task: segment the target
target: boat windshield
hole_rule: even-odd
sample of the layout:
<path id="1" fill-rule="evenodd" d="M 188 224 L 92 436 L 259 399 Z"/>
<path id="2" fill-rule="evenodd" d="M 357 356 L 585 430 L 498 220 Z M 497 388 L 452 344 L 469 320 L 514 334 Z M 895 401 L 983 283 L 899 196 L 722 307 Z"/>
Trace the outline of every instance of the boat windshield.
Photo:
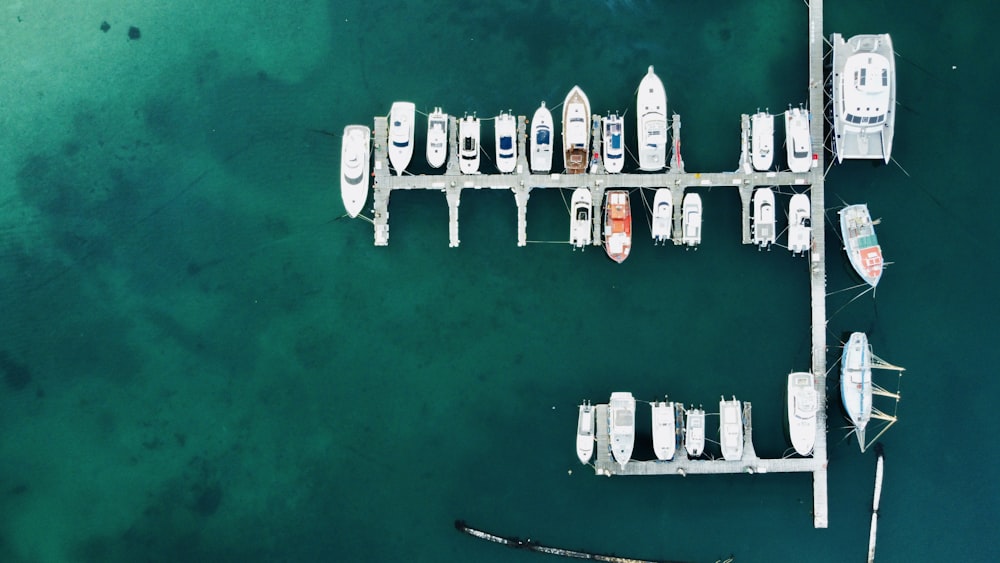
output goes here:
<path id="1" fill-rule="evenodd" d="M 615 135 L 611 137 L 611 147 L 616 150 L 620 150 L 622 145 L 621 144 L 621 134 Z"/>
<path id="2" fill-rule="evenodd" d="M 476 151 L 476 142 L 474 138 L 470 137 L 466 137 L 463 141 L 463 151 Z"/>
<path id="3" fill-rule="evenodd" d="M 551 144 L 550 135 L 550 131 L 546 129 L 540 129 L 537 133 L 535 141 L 535 145 L 546 145 Z"/>
<path id="4" fill-rule="evenodd" d="M 507 151 L 511 150 L 513 145 L 512 142 L 512 137 L 506 136 L 500 137 L 500 146 L 501 150 Z"/>
<path id="5" fill-rule="evenodd" d="M 579 221 L 589 221 L 589 210 L 585 207 L 579 207 L 576 212 L 576 219 Z"/>

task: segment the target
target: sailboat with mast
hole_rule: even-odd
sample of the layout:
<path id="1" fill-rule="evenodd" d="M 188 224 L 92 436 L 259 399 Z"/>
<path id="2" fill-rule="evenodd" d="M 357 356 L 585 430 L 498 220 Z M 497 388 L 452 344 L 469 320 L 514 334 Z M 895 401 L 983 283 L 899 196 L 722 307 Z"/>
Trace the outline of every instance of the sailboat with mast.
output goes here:
<path id="1" fill-rule="evenodd" d="M 897 421 L 896 410 L 900 397 L 898 383 L 896 392 L 891 392 L 876 384 L 872 378 L 872 369 L 890 370 L 898 372 L 900 379 L 904 368 L 888 363 L 874 355 L 866 334 L 862 332 L 854 332 L 850 336 L 843 350 L 841 364 L 841 396 L 843 406 L 853 427 L 852 431 L 857 437 L 862 453 L 875 442 Z M 894 398 L 895 404 L 891 415 L 873 406 L 873 395 Z M 873 438 L 867 441 L 866 435 L 871 419 L 886 423 Z"/>

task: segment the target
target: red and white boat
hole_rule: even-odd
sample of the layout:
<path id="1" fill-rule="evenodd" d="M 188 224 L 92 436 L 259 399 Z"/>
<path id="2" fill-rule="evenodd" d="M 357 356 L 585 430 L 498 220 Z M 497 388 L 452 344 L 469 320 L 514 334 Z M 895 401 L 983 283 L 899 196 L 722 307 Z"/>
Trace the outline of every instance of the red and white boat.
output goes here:
<path id="1" fill-rule="evenodd" d="M 606 192 L 605 199 L 604 242 L 606 252 L 611 259 L 619 263 L 623 262 L 628 257 L 631 246 L 631 217 L 629 195 L 626 190 L 611 190 Z"/>
<path id="2" fill-rule="evenodd" d="M 870 214 L 866 204 L 848 205 L 839 212 L 840 218 L 841 232 L 847 254 L 853 267 L 865 282 L 874 288 L 880 279 L 883 269 L 883 258 L 881 249 L 876 236 Z"/>

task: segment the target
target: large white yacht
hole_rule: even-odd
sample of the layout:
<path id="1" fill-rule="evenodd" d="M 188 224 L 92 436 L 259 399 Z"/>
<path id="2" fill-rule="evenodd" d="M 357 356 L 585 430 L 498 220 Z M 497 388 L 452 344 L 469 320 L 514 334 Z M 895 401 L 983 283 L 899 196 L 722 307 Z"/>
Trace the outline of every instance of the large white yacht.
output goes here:
<path id="1" fill-rule="evenodd" d="M 672 223 L 673 219 L 672 194 L 669 188 L 659 188 L 655 191 L 653 206 L 651 228 L 651 235 L 655 244 L 665 244 L 671 240 Z"/>
<path id="2" fill-rule="evenodd" d="M 866 204 L 848 205 L 839 211 L 840 218 L 841 234 L 846 252 L 853 267 L 862 279 L 873 288 L 877 286 L 882 274 L 884 265 L 881 248 L 877 239 L 869 211 Z"/>
<path id="3" fill-rule="evenodd" d="M 367 200 L 369 189 L 370 145 L 371 130 L 365 125 L 348 125 L 344 130 L 341 159 L 341 193 L 345 210 L 352 219 L 361 213 Z"/>
<path id="4" fill-rule="evenodd" d="M 811 249 L 811 226 L 810 201 L 808 195 L 799 193 L 792 196 L 789 203 L 788 249 L 795 255 L 803 254 Z"/>
<path id="5" fill-rule="evenodd" d="M 694 458 L 700 457 L 704 451 L 705 441 L 705 411 L 700 408 L 688 410 L 686 413 L 686 422 L 684 442 L 685 442 L 685 448 L 689 457 Z"/>
<path id="6" fill-rule="evenodd" d="M 734 397 L 730 402 L 723 398 L 720 402 L 720 444 L 724 460 L 740 460 L 743 455 L 743 433 L 742 404 Z"/>
<path id="7" fill-rule="evenodd" d="M 595 434 L 595 410 L 588 400 L 579 406 L 579 410 L 576 447 L 579 460 L 584 464 L 588 464 L 594 452 Z"/>
<path id="8" fill-rule="evenodd" d="M 480 148 L 481 126 L 479 119 L 475 115 L 471 116 L 467 115 L 459 121 L 459 149 L 460 171 L 464 174 L 478 174 L 480 163 Z"/>
<path id="9" fill-rule="evenodd" d="M 894 129 L 896 90 L 894 51 L 889 34 L 871 35 L 858 35 L 846 40 L 838 33 L 834 33 L 831 38 L 833 61 L 832 97 L 834 130 L 834 148 L 839 163 L 844 159 L 883 159 L 887 164 L 890 160 Z"/>
<path id="10" fill-rule="evenodd" d="M 613 456 L 616 461 L 623 469 L 631 457 L 634 448 L 635 428 L 635 419 L 636 401 L 630 392 L 612 392 L 609 403 L 609 422 L 611 446 Z"/>
<path id="11" fill-rule="evenodd" d="M 682 241 L 685 246 L 692 247 L 697 247 L 701 242 L 702 212 L 702 203 L 699 194 L 692 192 L 685 195 L 682 202 L 682 228 L 683 234 Z"/>
<path id="12" fill-rule="evenodd" d="M 812 453 L 816 437 L 817 427 L 818 394 L 815 388 L 815 378 L 811 372 L 794 372 L 789 374 L 787 385 L 787 416 L 789 435 L 793 446 L 799 455 L 808 456 Z"/>
<path id="13" fill-rule="evenodd" d="M 758 112 L 751 117 L 751 159 L 753 168 L 759 171 L 765 171 L 770 170 L 773 163 L 774 115 L 764 112 Z"/>
<path id="14" fill-rule="evenodd" d="M 800 173 L 808 171 L 812 164 L 812 151 L 809 124 L 809 111 L 802 108 L 791 108 L 785 112 L 786 153 L 789 167 L 792 172 Z"/>
<path id="15" fill-rule="evenodd" d="M 571 200 L 570 233 L 570 241 L 574 248 L 584 248 L 592 243 L 592 212 L 593 204 L 590 189 L 581 187 L 574 190 Z"/>
<path id="16" fill-rule="evenodd" d="M 609 173 L 619 173 L 623 170 L 624 160 L 624 122 L 621 116 L 616 113 L 609 115 L 603 119 L 603 142 L 604 154 L 603 154 L 605 170 Z"/>
<path id="17" fill-rule="evenodd" d="M 590 102 L 583 90 L 578 86 L 574 86 L 565 98 L 563 106 L 563 125 L 562 136 L 565 168 L 568 174 L 578 174 L 586 172 L 589 162 L 590 147 L 591 117 Z"/>
<path id="18" fill-rule="evenodd" d="M 770 249 L 770 245 L 776 241 L 776 226 L 775 201 L 773 190 L 768 187 L 754 189 L 753 198 L 753 242 L 760 249 Z"/>
<path id="19" fill-rule="evenodd" d="M 516 134 L 517 125 L 514 116 L 509 112 L 502 112 L 495 119 L 496 165 L 500 173 L 509 173 L 514 171 L 516 164 L 517 157 Z"/>
<path id="20" fill-rule="evenodd" d="M 650 171 L 657 171 L 663 169 L 666 165 L 667 127 L 667 97 L 663 83 L 655 73 L 651 64 L 646 74 L 640 83 L 637 93 L 637 123 L 639 166 L 641 170 Z"/>
<path id="21" fill-rule="evenodd" d="M 440 107 L 436 107 L 428 116 L 428 125 L 426 147 L 426 156 L 428 164 L 434 168 L 439 168 L 444 165 L 448 151 L 448 133 L 449 119 L 448 115 L 443 112 Z"/>
<path id="22" fill-rule="evenodd" d="M 415 105 L 411 102 L 400 101 L 393 103 L 390 113 L 390 124 L 388 133 L 389 141 L 388 153 L 390 162 L 398 175 L 402 174 L 411 161 L 414 150 Z"/>
<path id="23" fill-rule="evenodd" d="M 841 365 L 842 369 L 841 378 L 841 390 L 843 406 L 854 427 L 854 431 L 858 438 L 862 451 L 865 449 L 865 429 L 871 417 L 872 407 L 872 383 L 871 374 L 872 350 L 865 333 L 856 332 L 851 334 L 843 349 Z"/>
<path id="24" fill-rule="evenodd" d="M 553 116 L 543 101 L 540 106 L 535 112 L 531 121 L 531 142 L 530 165 L 532 172 L 541 172 L 546 173 L 550 172 L 552 167 L 553 141 Z"/>
<path id="25" fill-rule="evenodd" d="M 676 447 L 677 432 L 676 423 L 675 403 L 671 402 L 660 401 L 651 403 L 653 450 L 658 460 L 669 460 L 673 458 Z"/>

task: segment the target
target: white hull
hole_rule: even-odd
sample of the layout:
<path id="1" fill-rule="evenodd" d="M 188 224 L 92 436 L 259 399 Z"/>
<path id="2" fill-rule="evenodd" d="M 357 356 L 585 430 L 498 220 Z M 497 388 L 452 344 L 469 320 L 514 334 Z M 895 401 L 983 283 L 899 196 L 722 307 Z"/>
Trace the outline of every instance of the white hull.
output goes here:
<path id="1" fill-rule="evenodd" d="M 655 243 L 664 244 L 671 240 L 672 223 L 673 219 L 672 194 L 669 188 L 658 188 L 655 193 L 653 205 L 653 216 L 651 226 L 651 234 Z"/>
<path id="2" fill-rule="evenodd" d="M 790 251 L 794 254 L 803 254 L 810 250 L 811 244 L 811 226 L 810 203 L 809 197 L 804 194 L 796 194 L 792 196 L 789 205 L 789 211 L 788 246 Z"/>
<path id="3" fill-rule="evenodd" d="M 605 170 L 609 173 L 621 173 L 624 163 L 624 121 L 617 113 L 604 118 L 602 135 L 604 148 L 604 164 Z"/>
<path id="4" fill-rule="evenodd" d="M 705 412 L 701 409 L 694 409 L 687 411 L 686 417 L 685 440 L 685 448 L 689 457 L 696 458 L 703 454 L 705 443 Z"/>
<path id="5" fill-rule="evenodd" d="M 753 242 L 760 248 L 767 248 L 775 242 L 776 236 L 775 200 L 772 188 L 759 188 L 754 191 L 753 198 Z"/>
<path id="6" fill-rule="evenodd" d="M 655 402 L 651 404 L 652 420 L 652 435 L 654 452 L 658 460 L 669 460 L 673 458 L 675 452 L 677 435 L 676 426 L 675 404 L 671 402 Z"/>
<path id="7" fill-rule="evenodd" d="M 367 200 L 370 180 L 369 176 L 370 162 L 370 142 L 371 132 L 367 126 L 359 125 L 345 126 L 342 145 L 341 164 L 341 192 L 343 204 L 348 215 L 353 218 L 361 213 Z"/>
<path id="8" fill-rule="evenodd" d="M 415 105 L 410 102 L 395 102 L 390 110 L 389 143 L 388 150 L 390 162 L 397 175 L 401 175 L 411 161 L 414 150 Z"/>
<path id="9" fill-rule="evenodd" d="M 496 165 L 500 173 L 509 173 L 514 171 L 516 164 L 517 156 L 516 127 L 516 121 L 513 115 L 509 113 L 501 113 L 495 120 Z"/>
<path id="10" fill-rule="evenodd" d="M 754 169 L 761 171 L 765 171 L 770 170 L 773 162 L 774 115 L 764 112 L 758 112 L 751 117 L 751 130 L 752 134 L 751 147 L 751 158 Z"/>
<path id="11" fill-rule="evenodd" d="M 743 427 L 741 402 L 735 399 L 730 401 L 720 400 L 720 443 L 723 456 L 725 460 L 741 460 L 743 453 Z"/>
<path id="12" fill-rule="evenodd" d="M 579 406 L 577 441 L 576 447 L 578 458 L 583 464 L 588 464 L 594 452 L 595 436 L 594 432 L 595 426 L 595 410 L 589 401 Z"/>
<path id="13" fill-rule="evenodd" d="M 834 149 L 839 163 L 844 159 L 881 159 L 888 163 L 890 159 L 893 139 L 896 97 L 896 74 L 892 41 L 888 34 L 855 36 L 845 41 L 840 34 L 832 34 L 831 41 L 833 57 L 832 101 L 834 128 Z"/>
<path id="14" fill-rule="evenodd" d="M 576 189 L 573 193 L 571 201 L 570 234 L 570 241 L 574 248 L 583 248 L 591 244 L 592 240 L 592 230 L 593 204 L 590 189 L 581 187 Z"/>
<path id="15" fill-rule="evenodd" d="M 630 392 L 613 392 L 609 402 L 609 424 L 612 454 L 617 463 L 623 468 L 630 459 L 633 451 L 635 434 L 635 413 L 636 405 L 635 400 Z"/>
<path id="16" fill-rule="evenodd" d="M 666 165 L 667 129 L 667 98 L 663 83 L 653 71 L 653 66 L 649 66 L 647 73 L 640 83 L 637 94 L 637 126 L 639 166 L 641 170 L 650 171 L 657 171 L 663 169 Z"/>
<path id="17" fill-rule="evenodd" d="M 866 335 L 860 332 L 851 333 L 849 340 L 843 349 L 842 362 L 841 387 L 842 403 L 854 427 L 862 448 L 865 448 L 865 428 L 871 417 L 872 405 L 872 388 L 871 371 L 872 351 Z"/>
<path id="18" fill-rule="evenodd" d="M 696 193 L 689 193 L 684 196 L 682 204 L 682 222 L 683 236 L 682 241 L 685 246 L 693 247 L 701 244 L 702 205 L 700 196 Z"/>
<path id="19" fill-rule="evenodd" d="M 426 158 L 429 165 L 434 168 L 439 168 L 444 165 L 447 156 L 448 148 L 448 127 L 449 119 L 448 115 L 442 112 L 441 108 L 436 108 L 428 117 L 428 124 L 426 154 Z"/>
<path id="20" fill-rule="evenodd" d="M 480 121 L 474 116 L 465 116 L 459 123 L 459 149 L 460 171 L 464 174 L 478 174 L 480 163 L 480 144 L 481 128 Z"/>
<path id="21" fill-rule="evenodd" d="M 854 269 L 864 281 L 872 287 L 876 287 L 882 275 L 884 264 L 881 248 L 878 242 L 868 208 L 866 204 L 848 205 L 839 211 L 841 236 L 845 246 L 845 250 Z"/>
<path id="22" fill-rule="evenodd" d="M 532 172 L 548 173 L 552 170 L 553 138 L 553 116 L 543 101 L 541 105 L 535 112 L 531 122 L 531 142 L 530 165 Z"/>
<path id="23" fill-rule="evenodd" d="M 565 98 L 563 106 L 563 125 L 562 136 L 564 155 L 564 162 L 567 173 L 584 173 L 589 163 L 591 123 L 591 112 L 589 100 L 583 90 L 578 86 L 574 86 Z"/>
<path id="24" fill-rule="evenodd" d="M 809 129 L 809 111 L 799 108 L 793 108 L 785 112 L 786 149 L 788 164 L 791 171 L 798 173 L 807 172 L 812 164 L 812 154 L 811 139 Z"/>
<path id="25" fill-rule="evenodd" d="M 815 388 L 815 378 L 810 372 L 794 372 L 788 375 L 787 390 L 787 414 L 789 434 L 793 446 L 798 454 L 804 456 L 810 456 L 814 447 L 817 429 L 818 394 Z"/>

